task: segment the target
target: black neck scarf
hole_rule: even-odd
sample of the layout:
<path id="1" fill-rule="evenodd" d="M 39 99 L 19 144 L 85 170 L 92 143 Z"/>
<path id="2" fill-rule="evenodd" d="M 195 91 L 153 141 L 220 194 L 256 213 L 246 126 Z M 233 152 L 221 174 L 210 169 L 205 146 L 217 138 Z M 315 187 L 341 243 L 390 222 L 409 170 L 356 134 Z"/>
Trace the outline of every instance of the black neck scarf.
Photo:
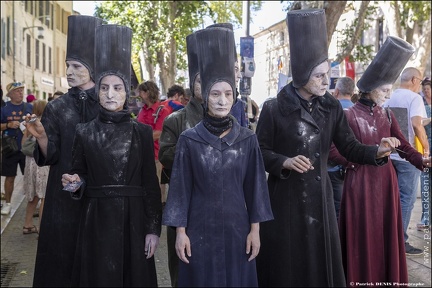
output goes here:
<path id="1" fill-rule="evenodd" d="M 203 120 L 203 124 L 206 129 L 211 133 L 214 135 L 219 136 L 224 132 L 231 128 L 233 125 L 233 119 L 231 115 L 228 115 L 224 117 L 220 118 L 211 116 L 207 113 L 205 113 Z"/>
<path id="2" fill-rule="evenodd" d="M 69 89 L 69 93 L 73 95 L 77 95 L 77 98 L 76 96 L 79 111 L 80 115 L 80 123 L 85 123 L 95 118 L 95 110 L 97 103 L 98 105 L 97 96 L 95 92 L 95 87 L 93 87 L 87 90 L 81 90 L 76 87 L 72 87 L 74 88 Z"/>

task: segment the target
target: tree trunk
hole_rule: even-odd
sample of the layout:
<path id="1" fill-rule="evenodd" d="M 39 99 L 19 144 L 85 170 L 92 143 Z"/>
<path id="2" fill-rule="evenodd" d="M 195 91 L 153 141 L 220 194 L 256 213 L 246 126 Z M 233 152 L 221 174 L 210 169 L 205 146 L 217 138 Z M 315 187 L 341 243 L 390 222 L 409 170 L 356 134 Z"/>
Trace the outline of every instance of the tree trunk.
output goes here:
<path id="1" fill-rule="evenodd" d="M 329 46 L 334 32 L 339 21 L 341 15 L 343 14 L 347 1 L 325 1 L 325 10 L 326 18 L 327 34 L 328 46 Z"/>
<path id="2" fill-rule="evenodd" d="M 142 49 L 145 66 L 145 68 L 149 75 L 149 77 L 148 79 L 144 79 L 144 74 L 142 74 L 143 80 L 150 80 L 154 81 L 155 77 L 155 73 L 153 64 L 149 61 L 150 57 L 149 56 L 150 54 L 148 50 L 149 40 L 146 40 L 146 44 L 143 45 Z"/>
<path id="3" fill-rule="evenodd" d="M 174 26 L 177 8 L 177 4 L 175 1 L 171 1 L 168 3 L 169 7 L 169 22 L 171 26 L 168 32 L 167 38 L 169 37 L 168 42 L 167 40 L 168 45 L 160 49 L 157 53 L 157 59 L 160 69 L 159 73 L 160 77 L 161 85 L 161 94 L 166 95 L 168 88 L 174 84 L 175 80 L 176 73 L 177 47 L 176 41 L 174 37 L 173 31 L 175 28 Z"/>
<path id="4" fill-rule="evenodd" d="M 366 16 L 367 12 L 367 8 L 370 2 L 371 1 L 362 1 L 359 10 L 357 18 L 357 24 L 355 28 L 354 36 L 351 40 L 349 44 L 345 48 L 342 53 L 337 56 L 336 62 L 337 62 L 341 63 L 345 58 L 345 57 L 350 55 L 352 51 L 358 42 L 360 38 L 364 28 L 364 23 Z"/>
<path id="5" fill-rule="evenodd" d="M 389 30 L 389 35 L 398 36 L 396 37 L 403 38 L 402 36 L 401 25 L 400 26 L 401 21 L 399 3 L 398 1 L 382 1 L 382 6 L 381 6 L 385 15 L 385 19 L 387 23 L 387 26 Z"/>

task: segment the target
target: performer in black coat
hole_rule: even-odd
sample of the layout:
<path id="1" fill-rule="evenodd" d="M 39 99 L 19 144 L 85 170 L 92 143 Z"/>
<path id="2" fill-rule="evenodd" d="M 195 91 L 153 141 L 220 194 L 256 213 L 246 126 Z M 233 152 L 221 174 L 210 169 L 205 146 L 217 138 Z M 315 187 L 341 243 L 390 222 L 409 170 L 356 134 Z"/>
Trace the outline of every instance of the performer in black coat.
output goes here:
<path id="1" fill-rule="evenodd" d="M 128 111 L 127 102 L 130 91 L 131 44 L 132 32 L 130 28 L 118 25 L 103 25 L 96 28 L 95 58 L 96 86 L 101 107 L 97 118 L 87 123 L 77 125 L 72 155 L 73 159 L 71 173 L 63 175 L 62 182 L 67 190 L 69 183 L 82 183 L 78 191 L 70 191 L 73 197 L 83 203 L 72 280 L 72 286 L 97 287 L 157 287 L 157 279 L 153 255 L 159 242 L 162 210 L 158 180 L 154 163 L 154 153 L 151 127 L 132 120 Z"/>
<path id="2" fill-rule="evenodd" d="M 72 156 L 72 147 L 76 124 L 87 122 L 95 118 L 99 110 L 99 106 L 94 87 L 94 42 L 95 28 L 102 24 L 102 20 L 91 16 L 71 15 L 68 19 L 68 32 L 66 62 L 67 68 L 66 72 L 68 83 L 71 87 L 68 92 L 55 101 L 49 102 L 42 116 L 41 122 L 26 123 L 30 133 L 36 137 L 37 143 L 34 153 L 36 163 L 40 166 L 50 165 L 50 171 L 49 175 L 38 244 L 33 285 L 37 287 L 44 286 L 52 286 L 59 287 L 70 286 L 70 280 L 77 235 L 81 203 L 77 201 L 72 201 L 69 195 L 62 190 L 61 179 L 63 173 L 70 171 Z"/>
<path id="3" fill-rule="evenodd" d="M 383 138 L 377 145 L 369 146 L 363 145 L 357 141 L 349 126 L 340 103 L 327 92 L 329 67 L 327 51 L 327 37 L 324 10 L 297 10 L 288 13 L 287 19 L 289 31 L 291 63 L 293 74 L 293 81 L 284 87 L 276 97 L 264 103 L 256 130 L 268 177 L 268 185 L 274 220 L 262 223 L 260 231 L 262 247 L 257 259 L 258 280 L 261 287 L 329 287 L 346 285 L 342 262 L 341 249 L 333 200 L 333 192 L 327 170 L 327 160 L 332 141 L 341 153 L 352 162 L 375 165 L 385 164 L 392 149 L 401 143 L 395 138 Z"/>

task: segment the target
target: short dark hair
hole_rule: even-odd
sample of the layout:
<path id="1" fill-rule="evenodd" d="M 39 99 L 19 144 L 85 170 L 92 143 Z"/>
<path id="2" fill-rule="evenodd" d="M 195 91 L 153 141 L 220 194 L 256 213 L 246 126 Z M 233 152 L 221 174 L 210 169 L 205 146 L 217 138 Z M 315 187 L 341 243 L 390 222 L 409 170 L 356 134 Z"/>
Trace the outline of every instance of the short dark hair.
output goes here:
<path id="1" fill-rule="evenodd" d="M 180 95 L 178 96 L 185 95 L 185 91 L 183 87 L 179 85 L 175 84 L 169 88 L 167 94 L 167 98 L 171 98 L 177 93 Z"/>

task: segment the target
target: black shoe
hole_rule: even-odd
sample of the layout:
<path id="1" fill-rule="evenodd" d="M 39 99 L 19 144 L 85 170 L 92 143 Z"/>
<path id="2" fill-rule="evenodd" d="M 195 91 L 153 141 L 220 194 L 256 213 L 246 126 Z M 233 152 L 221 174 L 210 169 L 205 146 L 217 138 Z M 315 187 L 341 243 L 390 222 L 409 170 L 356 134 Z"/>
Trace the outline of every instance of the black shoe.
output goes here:
<path id="1" fill-rule="evenodd" d="M 421 255 L 423 254 L 423 250 L 422 250 L 418 248 L 416 248 L 412 246 L 407 242 L 405 244 L 406 255 L 417 256 L 417 255 Z"/>

